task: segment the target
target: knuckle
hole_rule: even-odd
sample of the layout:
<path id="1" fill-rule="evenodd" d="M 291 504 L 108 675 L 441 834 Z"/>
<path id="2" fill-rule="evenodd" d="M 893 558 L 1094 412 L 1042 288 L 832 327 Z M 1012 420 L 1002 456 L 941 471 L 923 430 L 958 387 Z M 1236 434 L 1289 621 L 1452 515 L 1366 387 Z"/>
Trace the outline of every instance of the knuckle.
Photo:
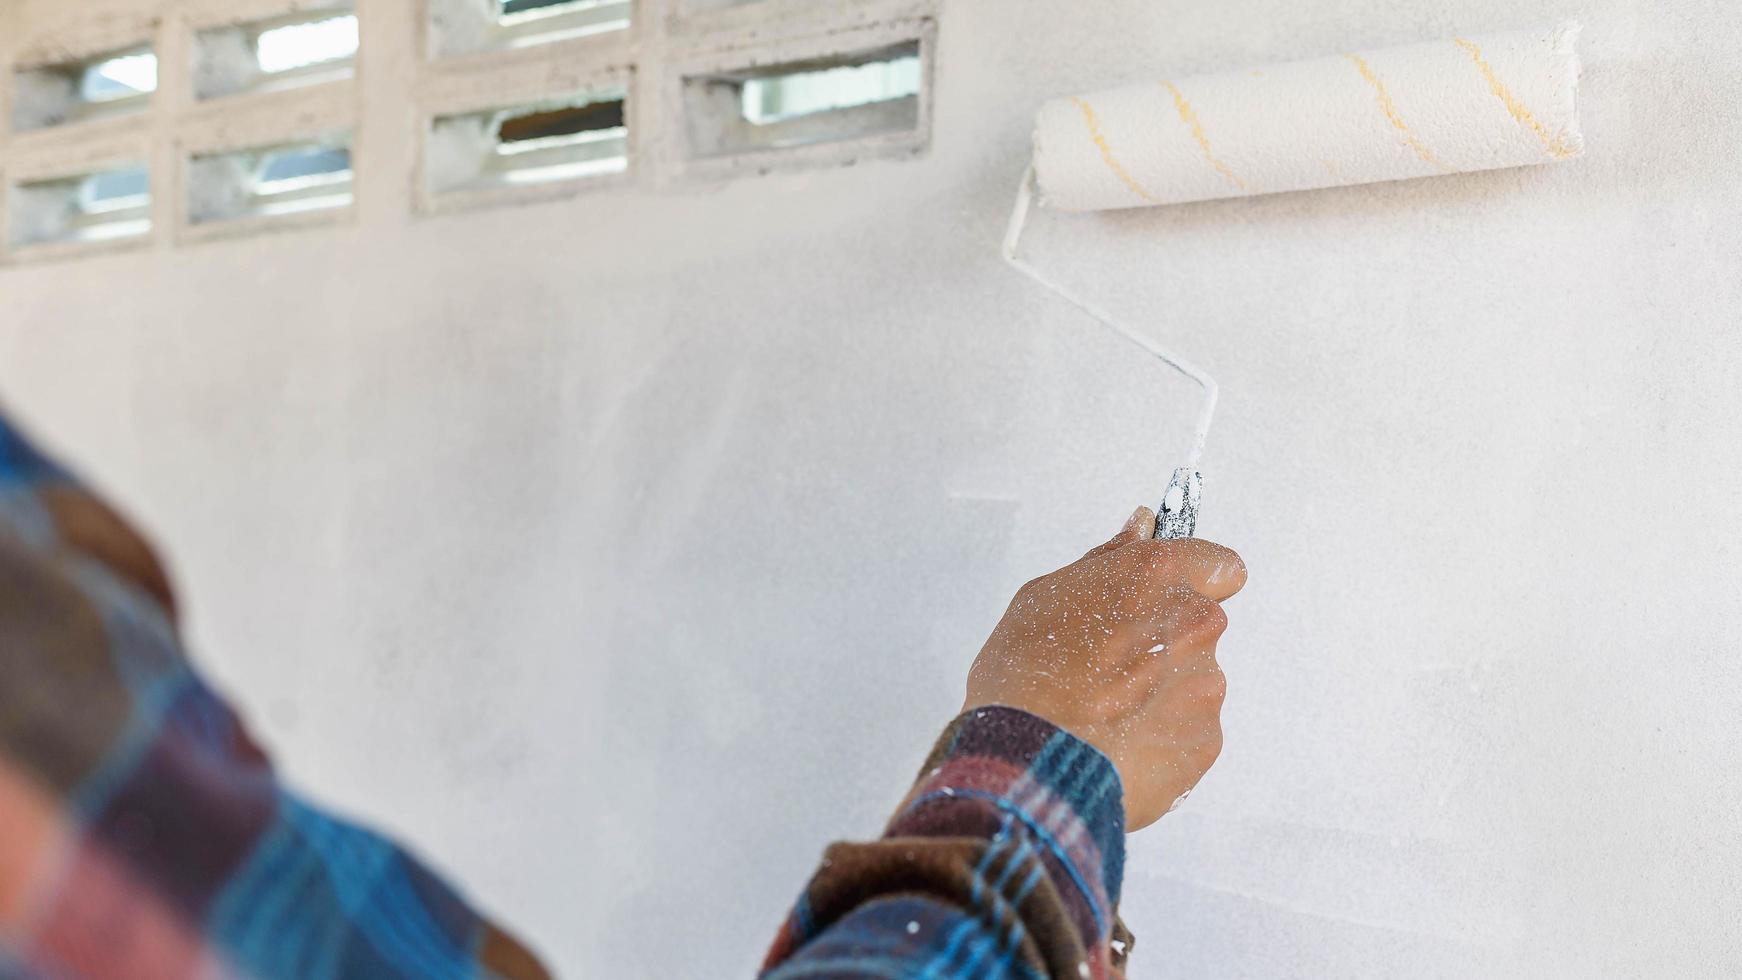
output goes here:
<path id="1" fill-rule="evenodd" d="M 1175 549 L 1170 542 L 1152 539 L 1148 539 L 1132 544 L 1129 549 L 1140 573 L 1151 576 L 1167 573 L 1176 567 L 1178 559 Z"/>
<path id="2" fill-rule="evenodd" d="M 1164 546 L 1154 554 L 1149 567 L 1152 582 L 1159 587 L 1170 587 L 1185 581 L 1187 559 L 1178 548 Z"/>
<path id="3" fill-rule="evenodd" d="M 1200 594 L 1194 593 L 1188 600 L 1188 610 L 1183 623 L 1186 630 L 1194 636 L 1214 638 L 1222 635 L 1228 627 L 1228 618 L 1226 612 L 1220 604 Z"/>
<path id="4" fill-rule="evenodd" d="M 1205 615 L 1205 627 L 1218 637 L 1225 633 L 1229 625 L 1229 621 L 1226 611 L 1220 604 L 1213 601 L 1208 601 Z"/>
<path id="5" fill-rule="evenodd" d="M 1176 642 L 1197 647 L 1212 646 L 1226 630 L 1228 622 L 1226 613 L 1218 603 L 1198 593 L 1182 589 L 1170 597 L 1166 613 L 1167 628 Z"/>

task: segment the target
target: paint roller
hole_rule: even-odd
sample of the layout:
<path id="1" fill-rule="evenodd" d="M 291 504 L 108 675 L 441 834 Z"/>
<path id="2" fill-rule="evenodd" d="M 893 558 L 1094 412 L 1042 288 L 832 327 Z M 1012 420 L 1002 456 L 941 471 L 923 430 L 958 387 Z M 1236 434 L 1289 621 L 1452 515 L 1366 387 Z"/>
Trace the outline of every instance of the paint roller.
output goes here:
<path id="1" fill-rule="evenodd" d="M 1157 512 L 1156 538 L 1192 537 L 1203 492 L 1199 463 L 1219 394 L 1212 376 L 1047 276 L 1018 256 L 1018 245 L 1033 202 L 1062 211 L 1091 211 L 1183 203 L 1504 168 L 1565 160 L 1583 152 L 1575 101 L 1579 70 L 1575 46 L 1579 25 L 1571 23 L 1536 30 L 1451 39 L 1179 79 L 1151 81 L 1046 102 L 1036 114 L 1032 161 L 1024 175 L 1003 243 L 1003 256 L 1013 267 L 1198 384 L 1204 394 L 1186 464 L 1175 469 Z"/>

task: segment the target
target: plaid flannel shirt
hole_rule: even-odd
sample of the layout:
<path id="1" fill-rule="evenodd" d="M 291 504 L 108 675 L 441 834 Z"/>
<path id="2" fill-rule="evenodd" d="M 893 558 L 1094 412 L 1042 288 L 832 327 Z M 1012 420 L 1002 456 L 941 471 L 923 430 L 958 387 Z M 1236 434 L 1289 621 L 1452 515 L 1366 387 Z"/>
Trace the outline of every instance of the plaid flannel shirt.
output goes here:
<path id="1" fill-rule="evenodd" d="M 534 957 L 407 853 L 374 833 L 321 812 L 286 790 L 233 711 L 203 682 L 183 652 L 169 580 L 147 544 L 117 514 L 24 440 L 0 415 L 0 978 L 90 980 L 209 978 L 314 978 L 534 980 L 548 975 Z M 1131 939 L 1115 918 L 1123 855 L 1123 814 L 1117 773 L 1100 752 L 1040 719 L 1005 707 L 963 714 L 945 733 L 881 842 L 833 845 L 769 952 L 766 977 L 1106 978 L 1118 976 Z"/>
<path id="2" fill-rule="evenodd" d="M 239 977 L 324 977 L 531 980 L 548 976 L 535 958 L 405 852 L 373 833 L 326 815 L 287 791 L 233 712 L 198 676 L 182 651 L 168 579 L 149 548 L 115 513 L 29 444 L 0 416 L 0 977 L 138 980 Z"/>

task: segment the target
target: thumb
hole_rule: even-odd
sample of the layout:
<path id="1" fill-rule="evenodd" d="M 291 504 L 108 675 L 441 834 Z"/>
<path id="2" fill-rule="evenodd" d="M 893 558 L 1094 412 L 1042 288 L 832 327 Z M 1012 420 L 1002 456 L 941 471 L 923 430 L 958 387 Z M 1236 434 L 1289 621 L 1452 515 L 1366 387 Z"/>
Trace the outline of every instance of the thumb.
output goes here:
<path id="1" fill-rule="evenodd" d="M 1138 506 L 1119 531 L 1111 539 L 1086 553 L 1085 558 L 1097 556 L 1117 549 L 1132 542 L 1153 537 L 1156 519 L 1154 512 L 1146 506 Z"/>

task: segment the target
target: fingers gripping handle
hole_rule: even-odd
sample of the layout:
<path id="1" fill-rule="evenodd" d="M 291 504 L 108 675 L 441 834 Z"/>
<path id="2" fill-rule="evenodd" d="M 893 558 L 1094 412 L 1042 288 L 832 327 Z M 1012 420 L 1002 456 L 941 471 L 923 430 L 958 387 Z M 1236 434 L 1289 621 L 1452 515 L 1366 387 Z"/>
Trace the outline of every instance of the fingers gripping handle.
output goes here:
<path id="1" fill-rule="evenodd" d="M 1193 468 L 1183 467 L 1175 470 L 1157 512 L 1155 539 L 1176 539 L 1193 537 L 1202 493 L 1202 475 Z"/>

